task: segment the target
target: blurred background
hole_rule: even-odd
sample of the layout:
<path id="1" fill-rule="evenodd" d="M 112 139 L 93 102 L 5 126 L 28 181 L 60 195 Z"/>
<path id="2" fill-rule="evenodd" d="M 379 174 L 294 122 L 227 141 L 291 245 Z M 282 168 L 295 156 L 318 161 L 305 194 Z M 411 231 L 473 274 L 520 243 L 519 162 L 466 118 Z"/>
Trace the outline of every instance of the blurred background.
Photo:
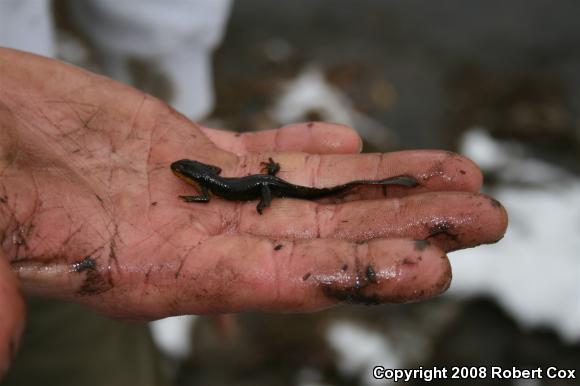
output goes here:
<path id="1" fill-rule="evenodd" d="M 214 318 L 175 318 L 153 325 L 155 337 L 163 352 L 160 373 L 179 385 L 364 385 L 389 383 L 371 379 L 371 367 L 412 368 L 449 365 L 522 367 L 531 368 L 554 366 L 580 369 L 580 23 L 580 4 L 576 1 L 525 0 L 473 2 L 460 1 L 296 0 L 288 3 L 264 0 L 225 1 L 116 2 L 108 0 L 38 2 L 25 11 L 26 1 L 0 0 L 30 14 L 37 12 L 31 23 L 45 30 L 36 34 L 26 23 L 18 23 L 21 48 L 47 54 L 122 80 L 166 100 L 186 115 L 209 126 L 238 131 L 262 130 L 300 121 L 325 120 L 353 125 L 365 139 L 365 151 L 390 151 L 402 149 L 441 148 L 463 153 L 478 163 L 485 174 L 485 190 L 503 203 L 511 217 L 507 236 L 497 244 L 450 254 L 455 279 L 446 295 L 419 304 L 374 306 L 348 306 L 308 315 L 247 314 Z M 542 379 L 533 381 L 485 380 L 481 384 L 553 385 L 572 382 Z M 50 341 L 51 351 L 68 350 L 64 340 Z M 47 12 L 51 17 L 44 28 L 39 21 Z M 6 32 L 8 23 L 0 16 L 0 31 Z M 26 368 L 26 346 L 18 361 Z M 144 3 L 155 3 L 150 13 Z"/>

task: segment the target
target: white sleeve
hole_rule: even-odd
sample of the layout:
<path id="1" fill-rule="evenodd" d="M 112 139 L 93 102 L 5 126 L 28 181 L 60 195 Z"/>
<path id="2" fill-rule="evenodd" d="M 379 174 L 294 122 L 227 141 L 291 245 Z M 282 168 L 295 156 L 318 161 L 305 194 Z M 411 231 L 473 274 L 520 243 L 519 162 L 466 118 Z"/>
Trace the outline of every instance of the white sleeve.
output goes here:
<path id="1" fill-rule="evenodd" d="M 49 0 L 0 0 L 0 46 L 18 49 L 46 56 L 55 57 L 54 35 L 52 17 Z"/>
<path id="2" fill-rule="evenodd" d="M 213 109 L 213 94 L 211 66 L 211 54 L 223 35 L 230 6 L 230 0 L 123 0 L 86 0 L 70 2 L 73 17 L 79 28 L 83 29 L 98 48 L 99 62 L 108 76 L 130 83 L 131 81 L 126 65 L 127 58 L 131 57 L 148 60 L 169 79 L 172 96 L 171 104 L 178 110 L 193 119 L 201 119 Z"/>

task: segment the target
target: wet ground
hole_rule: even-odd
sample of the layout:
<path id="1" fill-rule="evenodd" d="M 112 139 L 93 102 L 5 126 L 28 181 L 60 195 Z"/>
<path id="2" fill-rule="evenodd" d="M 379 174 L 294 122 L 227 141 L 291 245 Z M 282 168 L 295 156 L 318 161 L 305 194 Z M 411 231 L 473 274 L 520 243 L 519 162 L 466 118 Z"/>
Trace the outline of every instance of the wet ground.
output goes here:
<path id="1" fill-rule="evenodd" d="M 463 302 L 441 299 L 415 305 L 368 307 L 349 307 L 308 315 L 276 315 L 250 314 L 238 316 L 236 331 L 224 336 L 210 319 L 202 319 L 196 326 L 194 357 L 184 365 L 179 381 L 181 385 L 347 385 L 380 384 L 369 379 L 373 365 L 397 368 L 427 368 L 449 366 L 493 366 L 531 368 L 557 366 L 564 368 L 578 368 L 580 345 L 563 344 L 555 332 L 547 328 L 524 331 L 511 317 L 494 302 L 484 297 Z M 512 381 L 487 381 L 478 384 L 512 385 Z M 545 385 L 574 384 L 569 382 L 543 381 Z M 350 346 L 344 348 L 336 334 L 340 334 Z M 439 380 L 430 383 L 444 385 L 452 382 Z M 363 344 L 367 349 L 355 347 Z"/>
<path id="2" fill-rule="evenodd" d="M 473 125 L 487 126 L 494 133 L 521 137 L 534 142 L 547 142 L 568 149 L 578 145 L 578 112 L 580 108 L 580 73 L 576 70 L 580 64 L 580 29 L 575 16 L 580 8 L 574 1 L 493 1 L 468 5 L 459 0 L 437 2 L 413 1 L 356 1 L 304 0 L 282 3 L 263 0 L 254 0 L 235 4 L 225 41 L 216 56 L 216 80 L 219 103 L 214 115 L 227 120 L 228 127 L 250 130 L 273 125 L 264 116 L 285 83 L 308 64 L 315 63 L 323 68 L 329 82 L 350 98 L 357 109 L 371 116 L 396 133 L 401 148 L 451 147 L 456 144 L 457 133 Z"/>

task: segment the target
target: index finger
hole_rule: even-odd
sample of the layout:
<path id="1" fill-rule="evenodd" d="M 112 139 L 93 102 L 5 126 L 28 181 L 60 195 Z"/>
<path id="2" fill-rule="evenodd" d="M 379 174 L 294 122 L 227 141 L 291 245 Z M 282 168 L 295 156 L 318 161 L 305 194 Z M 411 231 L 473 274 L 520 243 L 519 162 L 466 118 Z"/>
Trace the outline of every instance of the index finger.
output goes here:
<path id="1" fill-rule="evenodd" d="M 298 152 L 328 154 L 338 154 L 359 153 L 362 148 L 362 140 L 355 130 L 345 125 L 325 122 L 307 122 L 288 125 L 280 128 L 255 132 L 246 132 L 242 133 L 202 127 L 202 129 L 212 142 L 222 149 L 241 155 L 256 152 Z"/>

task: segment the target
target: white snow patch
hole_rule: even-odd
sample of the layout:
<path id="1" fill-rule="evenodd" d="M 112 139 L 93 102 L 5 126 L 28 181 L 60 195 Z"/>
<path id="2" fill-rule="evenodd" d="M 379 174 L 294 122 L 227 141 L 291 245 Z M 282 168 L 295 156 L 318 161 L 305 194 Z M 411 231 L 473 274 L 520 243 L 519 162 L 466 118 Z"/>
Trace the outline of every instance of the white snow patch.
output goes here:
<path id="1" fill-rule="evenodd" d="M 356 128 L 360 135 L 368 142 L 376 146 L 393 144 L 393 133 L 379 122 L 355 109 L 351 100 L 340 90 L 329 83 L 321 69 L 315 65 L 307 65 L 297 77 L 287 84 L 284 90 L 277 99 L 271 112 L 272 117 L 282 124 L 289 124 L 306 120 L 310 112 L 315 112 L 320 115 L 323 121 L 335 122 Z"/>
<path id="2" fill-rule="evenodd" d="M 473 161 L 477 163 L 482 170 L 495 171 L 508 163 L 508 154 L 504 148 L 500 144 L 493 140 L 485 130 L 480 128 L 475 128 L 468 131 L 463 135 L 460 146 L 461 152 L 470 157 Z"/>
<path id="3" fill-rule="evenodd" d="M 326 337 L 329 344 L 338 353 L 338 365 L 340 370 L 345 374 L 351 376 L 362 376 L 366 378 L 360 381 L 367 385 L 385 384 L 389 384 L 391 381 L 379 380 L 372 377 L 372 370 L 374 366 L 380 365 L 386 368 L 398 368 L 401 364 L 399 359 L 392 344 L 387 337 L 378 332 L 371 331 L 367 328 L 348 321 L 338 320 L 332 323 L 328 328 Z"/>
<path id="4" fill-rule="evenodd" d="M 495 141 L 483 128 L 474 128 L 465 133 L 460 144 L 461 152 L 469 157 L 480 166 L 482 170 L 497 173 L 503 182 L 519 183 L 532 185 L 563 184 L 573 182 L 574 178 L 571 174 L 551 164 L 529 156 L 525 146 L 515 141 Z"/>
<path id="5" fill-rule="evenodd" d="M 191 352 L 191 333 L 196 316 L 185 315 L 165 318 L 149 323 L 151 329 L 153 338 L 158 347 L 167 355 L 176 359 L 184 359 L 188 357 Z"/>
<path id="6" fill-rule="evenodd" d="M 510 145 L 496 143 L 483 132 L 472 132 L 464 138 L 463 152 L 484 167 L 497 168 L 502 178 L 514 182 L 524 182 L 536 184 L 533 188 L 507 185 L 496 189 L 491 193 L 508 209 L 509 225 L 505 238 L 497 244 L 456 252 L 451 257 L 454 270 L 454 278 L 449 294 L 458 295 L 488 294 L 494 297 L 526 327 L 550 326 L 556 329 L 562 337 L 570 341 L 580 340 L 580 180 L 553 165 L 523 156 L 523 152 L 509 153 Z"/>

